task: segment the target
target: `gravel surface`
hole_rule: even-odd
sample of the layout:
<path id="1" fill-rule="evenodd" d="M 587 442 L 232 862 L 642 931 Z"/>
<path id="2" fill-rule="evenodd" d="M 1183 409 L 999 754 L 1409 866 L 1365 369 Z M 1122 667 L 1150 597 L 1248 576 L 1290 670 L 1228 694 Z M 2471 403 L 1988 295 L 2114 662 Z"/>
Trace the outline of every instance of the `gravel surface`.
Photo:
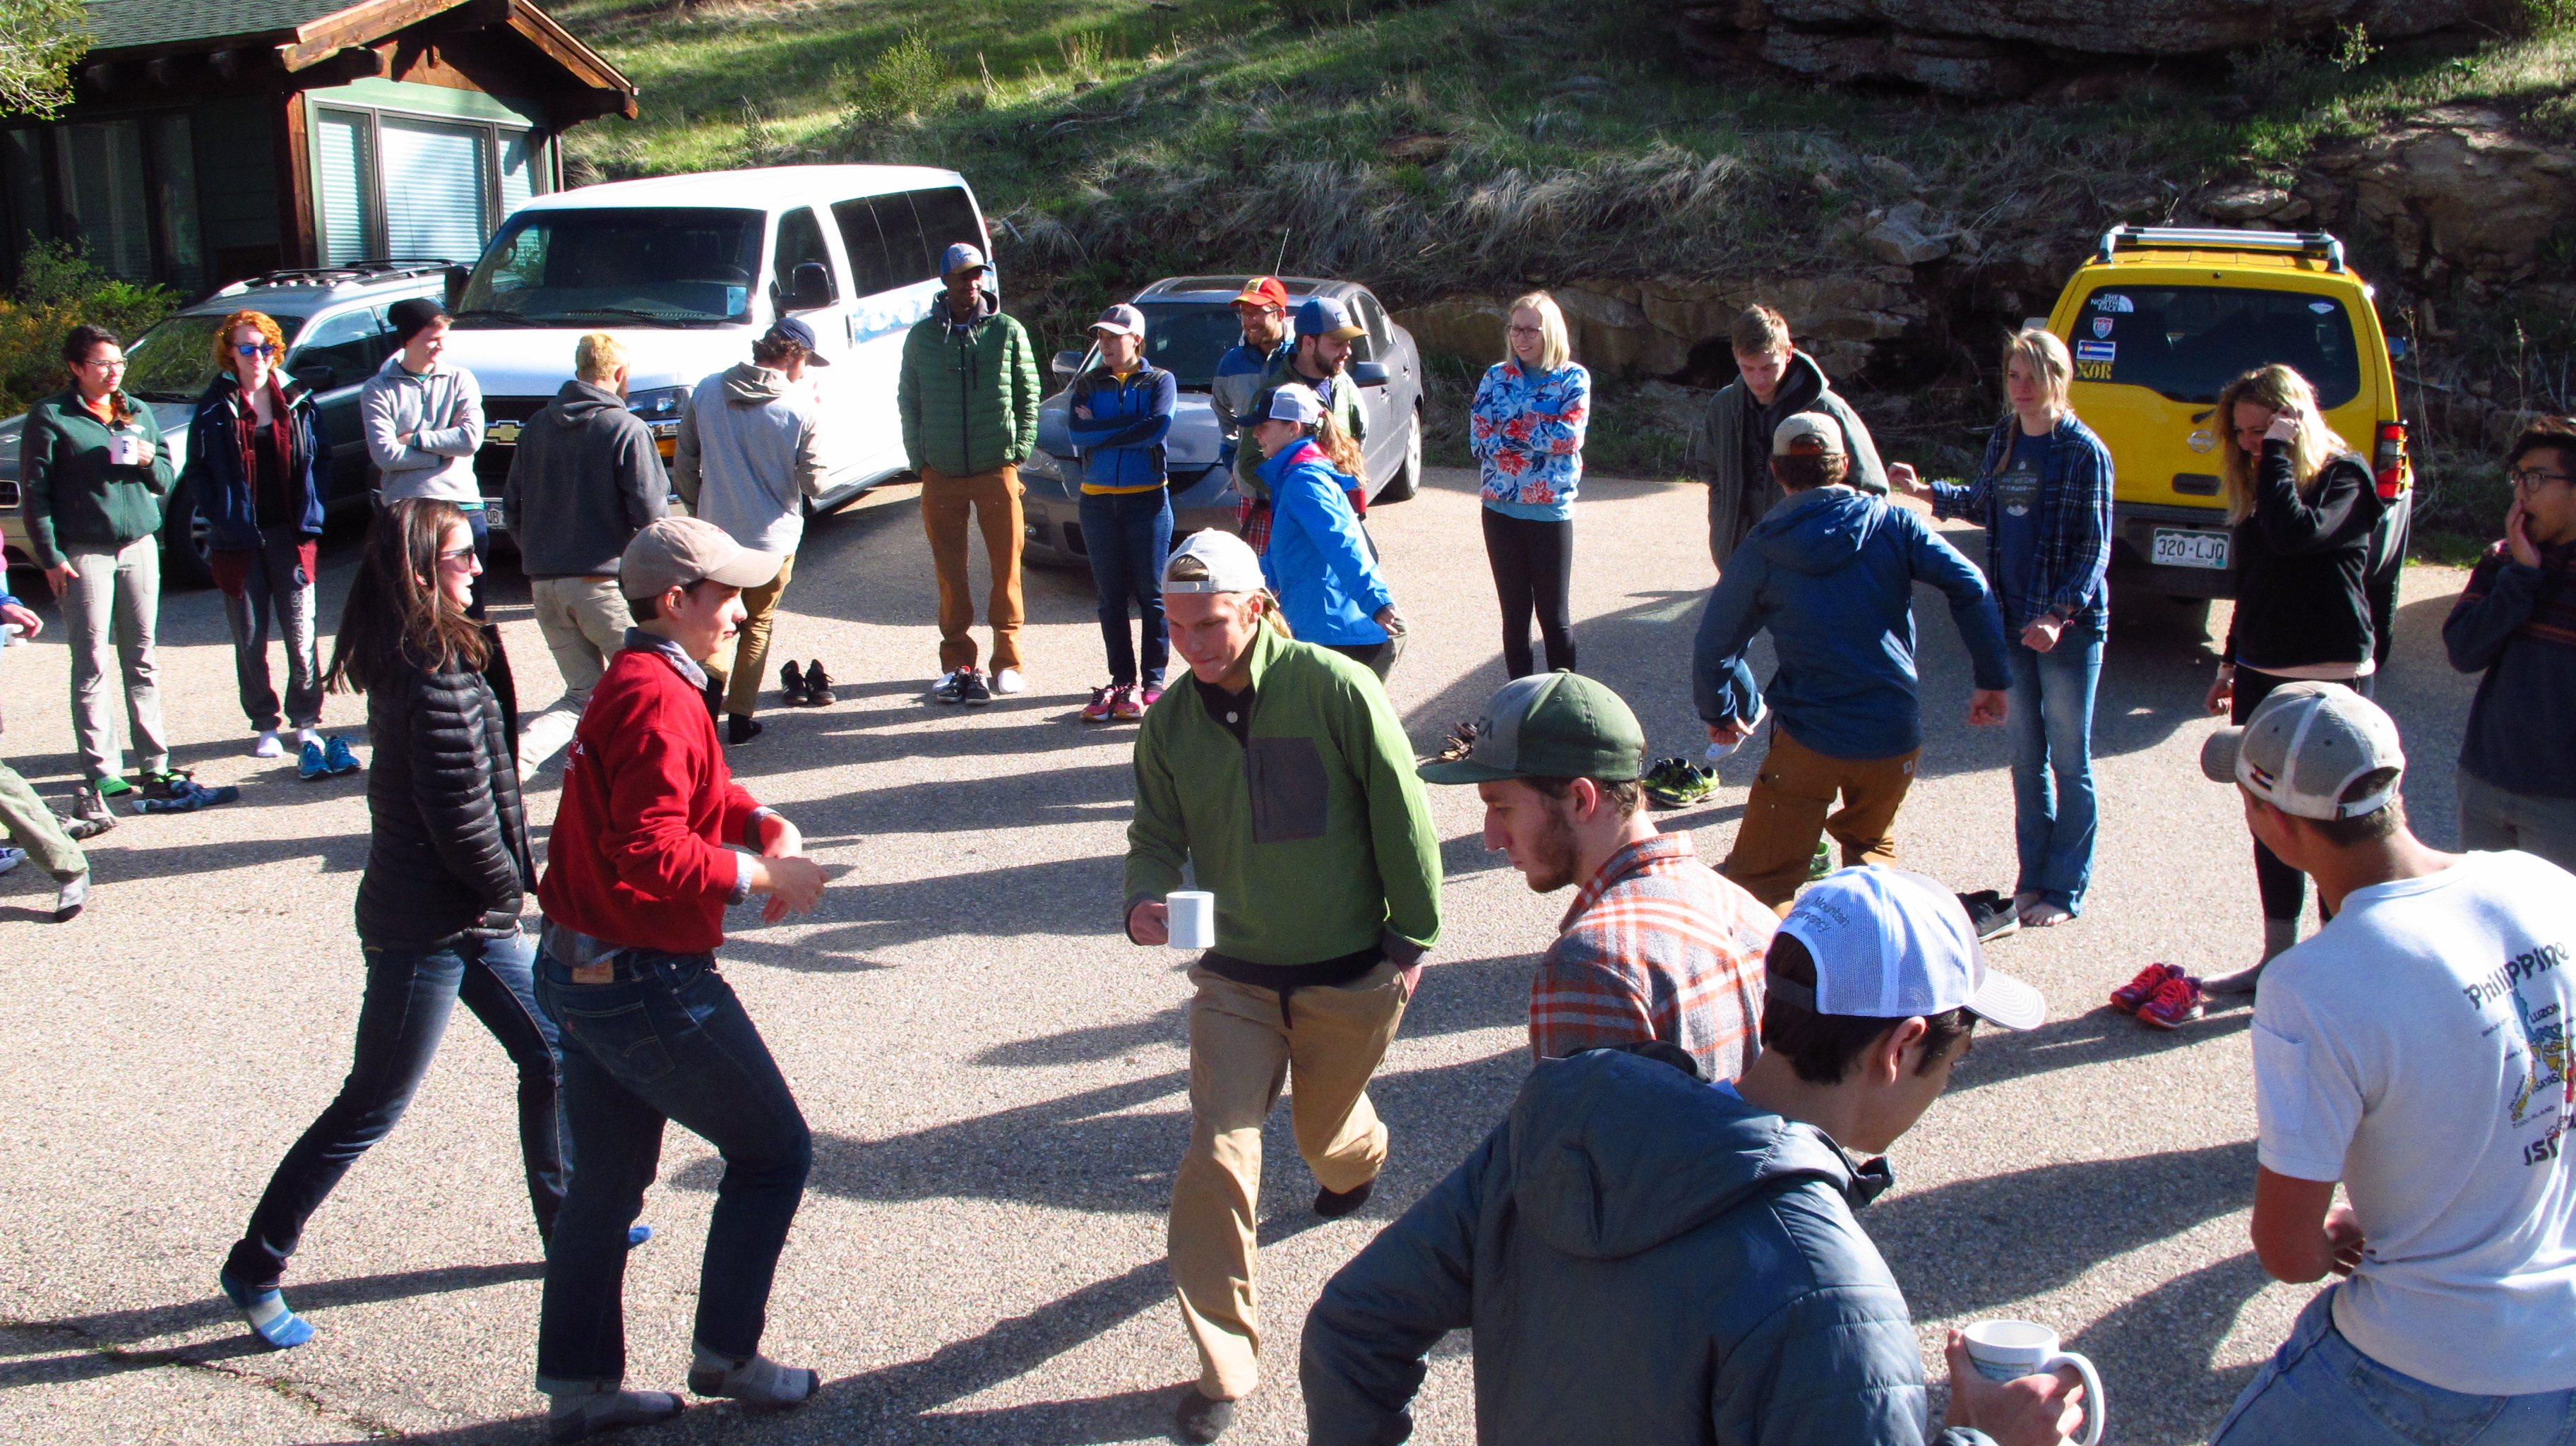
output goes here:
<path id="1" fill-rule="evenodd" d="M 781 1270 L 765 1348 L 826 1378 L 812 1407 L 763 1420 L 708 1406 L 632 1441 L 1089 1443 L 1158 1440 L 1194 1363 L 1162 1267 L 1163 1203 L 1186 1132 L 1182 959 L 1129 946 L 1116 928 L 1130 730 L 1072 721 L 1102 669 L 1087 574 L 1031 570 L 1030 693 L 970 712 L 923 702 L 935 659 L 931 574 L 908 488 L 813 529 L 776 634 L 780 657 L 823 658 L 843 701 L 826 711 L 780 709 L 734 763 L 756 795 L 786 808 L 837 875 L 818 915 L 767 928 L 746 908 L 722 957 L 817 1131 L 815 1175 Z M 0 1439 L 65 1441 L 534 1441 L 533 1338 L 541 1268 L 515 1157 L 509 1067 L 463 1010 L 409 1115 L 316 1216 L 286 1285 L 321 1334 L 291 1354 L 260 1351 L 213 1290 L 216 1269 L 278 1156 L 329 1099 L 345 1069 L 362 979 L 349 910 L 366 843 L 362 777 L 309 783 L 249 756 L 214 593 L 164 601 L 163 690 L 180 762 L 244 797 L 204 814 L 130 819 L 97 844 L 91 909 L 59 928 L 39 869 L 1 879 L 1 1108 L 20 1142 L 0 1163 L 0 1202 L 16 1244 L 0 1264 Z M 2104 844 L 2086 917 L 1998 943 L 1993 961 L 2046 990 L 2053 1021 L 2027 1036 L 1981 1038 L 1953 1091 L 1894 1152 L 1899 1185 L 1864 1217 L 1909 1292 L 1935 1382 L 1944 1328 L 2001 1313 L 2048 1322 L 2101 1365 L 2119 1443 L 2201 1441 L 2312 1292 L 2267 1282 L 2245 1237 L 2254 1163 L 2246 1009 L 2161 1035 L 2107 1010 L 2105 993 L 2153 958 L 2214 972 L 2242 964 L 2260 931 L 2236 796 L 2197 777 L 2215 614 L 2123 595 L 2096 722 Z M 1269 1138 L 1261 1265 L 1275 1370 L 1228 1441 L 1302 1441 L 1293 1344 L 1319 1284 L 1498 1120 L 1524 1071 L 1527 971 L 1564 907 L 1482 852 L 1473 790 L 1433 789 L 1448 871 L 1446 936 L 1374 1090 L 1395 1150 L 1377 1199 L 1355 1220 L 1319 1222 L 1281 1110 Z M 1710 569 L 1698 489 L 1592 479 L 1584 492 L 1575 597 L 1583 665 L 1637 705 L 1657 752 L 1695 752 L 1687 653 Z M 1370 519 L 1414 636 L 1392 688 L 1423 752 L 1503 681 L 1471 474 L 1433 471 L 1420 497 Z M 2011 800 L 2003 734 L 1965 727 L 1966 661 L 1942 606 L 1924 595 L 1927 747 L 1899 832 L 1904 860 L 1967 889 L 2012 883 Z M 635 1386 L 679 1387 L 716 1160 L 674 1128 L 626 1286 Z M 2423 766 L 2407 790 L 2428 841 L 2452 843 L 2451 767 L 2471 688 L 2442 661 L 2437 630 L 2462 573 L 2412 570 L 2387 701 Z M 5 654 L 6 756 L 59 800 L 74 777 L 58 617 L 42 640 Z M 1449 1340 L 1425 1385 L 1417 1441 L 1474 1439 L 1466 1341 Z M 542 704 L 556 683 L 511 562 L 493 588 L 525 700 Z M 1665 818 L 1722 858 L 1759 752 L 1745 749 L 1708 803 Z M 357 548 L 343 535 L 326 546 L 325 606 L 335 615 Z M 328 724 L 364 732 L 360 704 L 332 697 Z M 532 821 L 552 819 L 556 772 L 531 790 Z"/>

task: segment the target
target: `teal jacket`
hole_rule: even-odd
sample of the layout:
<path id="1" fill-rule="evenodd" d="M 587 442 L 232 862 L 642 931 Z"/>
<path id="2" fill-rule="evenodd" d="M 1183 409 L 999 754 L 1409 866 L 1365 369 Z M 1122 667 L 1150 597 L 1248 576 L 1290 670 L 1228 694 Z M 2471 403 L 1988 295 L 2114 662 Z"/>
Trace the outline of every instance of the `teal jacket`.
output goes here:
<path id="1" fill-rule="evenodd" d="M 1136 807 L 1129 831 L 1124 914 L 1183 885 L 1183 864 L 1215 899 L 1217 950 L 1253 964 L 1293 967 L 1339 959 L 1375 945 L 1407 967 L 1439 938 L 1441 872 L 1438 842 L 1404 728 L 1372 672 L 1320 646 L 1290 640 L 1266 625 L 1255 640 L 1249 750 L 1208 713 L 1195 680 L 1179 680 L 1148 711 L 1135 746 Z"/>
<path id="2" fill-rule="evenodd" d="M 1041 395 L 1039 370 L 1033 345 L 1019 322 L 992 305 L 981 318 L 961 330 L 950 325 L 945 293 L 933 299 L 929 315 L 910 330 L 905 341 L 896 396 L 908 464 L 917 472 L 930 469 L 951 477 L 974 476 L 1026 460 L 1036 441 Z"/>
<path id="3" fill-rule="evenodd" d="M 121 427 L 153 444 L 153 460 L 148 464 L 117 466 L 108 462 L 110 438 L 117 432 L 82 405 L 75 390 L 41 400 L 29 410 L 22 433 L 20 463 L 22 511 L 35 561 L 46 569 L 62 565 L 70 547 L 120 548 L 159 531 L 176 474 L 152 409 L 117 393 L 116 406 L 126 414 Z"/>

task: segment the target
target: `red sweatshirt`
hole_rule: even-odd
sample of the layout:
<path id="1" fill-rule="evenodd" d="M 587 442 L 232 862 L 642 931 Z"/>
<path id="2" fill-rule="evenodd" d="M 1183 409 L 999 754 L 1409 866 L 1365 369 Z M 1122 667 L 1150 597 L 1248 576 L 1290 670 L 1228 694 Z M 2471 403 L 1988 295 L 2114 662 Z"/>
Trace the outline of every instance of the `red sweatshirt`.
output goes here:
<path id="1" fill-rule="evenodd" d="M 630 647 L 613 657 L 582 716 L 568 756 L 539 897 L 548 921 L 617 945 L 691 953 L 712 951 L 723 942 L 723 916 L 744 862 L 722 845 L 742 840 L 757 803 L 733 780 L 702 695 L 661 652 Z"/>

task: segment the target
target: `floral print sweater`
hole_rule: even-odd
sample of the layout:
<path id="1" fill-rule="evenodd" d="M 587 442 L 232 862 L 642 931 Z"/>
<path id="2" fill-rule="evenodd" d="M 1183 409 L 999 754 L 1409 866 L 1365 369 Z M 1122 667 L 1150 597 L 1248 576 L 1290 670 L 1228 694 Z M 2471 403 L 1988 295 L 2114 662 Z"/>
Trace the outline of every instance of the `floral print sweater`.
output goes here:
<path id="1" fill-rule="evenodd" d="M 1515 357 L 1491 367 L 1479 383 L 1471 410 L 1470 447 L 1479 462 L 1484 505 L 1506 515 L 1537 520 L 1567 520 L 1582 477 L 1581 450 L 1588 422 L 1590 381 L 1586 368 L 1571 362 L 1553 372 L 1531 375 Z"/>

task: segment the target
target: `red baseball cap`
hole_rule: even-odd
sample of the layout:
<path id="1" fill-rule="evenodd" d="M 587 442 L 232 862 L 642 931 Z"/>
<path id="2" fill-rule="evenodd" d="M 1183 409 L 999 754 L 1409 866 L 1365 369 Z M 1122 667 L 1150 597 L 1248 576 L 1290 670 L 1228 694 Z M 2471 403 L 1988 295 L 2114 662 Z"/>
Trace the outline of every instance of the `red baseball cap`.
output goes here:
<path id="1" fill-rule="evenodd" d="M 1288 294 L 1282 282 L 1276 276 L 1261 276 L 1250 280 L 1243 291 L 1234 300 L 1234 304 L 1252 304 L 1286 310 L 1289 300 Z"/>

